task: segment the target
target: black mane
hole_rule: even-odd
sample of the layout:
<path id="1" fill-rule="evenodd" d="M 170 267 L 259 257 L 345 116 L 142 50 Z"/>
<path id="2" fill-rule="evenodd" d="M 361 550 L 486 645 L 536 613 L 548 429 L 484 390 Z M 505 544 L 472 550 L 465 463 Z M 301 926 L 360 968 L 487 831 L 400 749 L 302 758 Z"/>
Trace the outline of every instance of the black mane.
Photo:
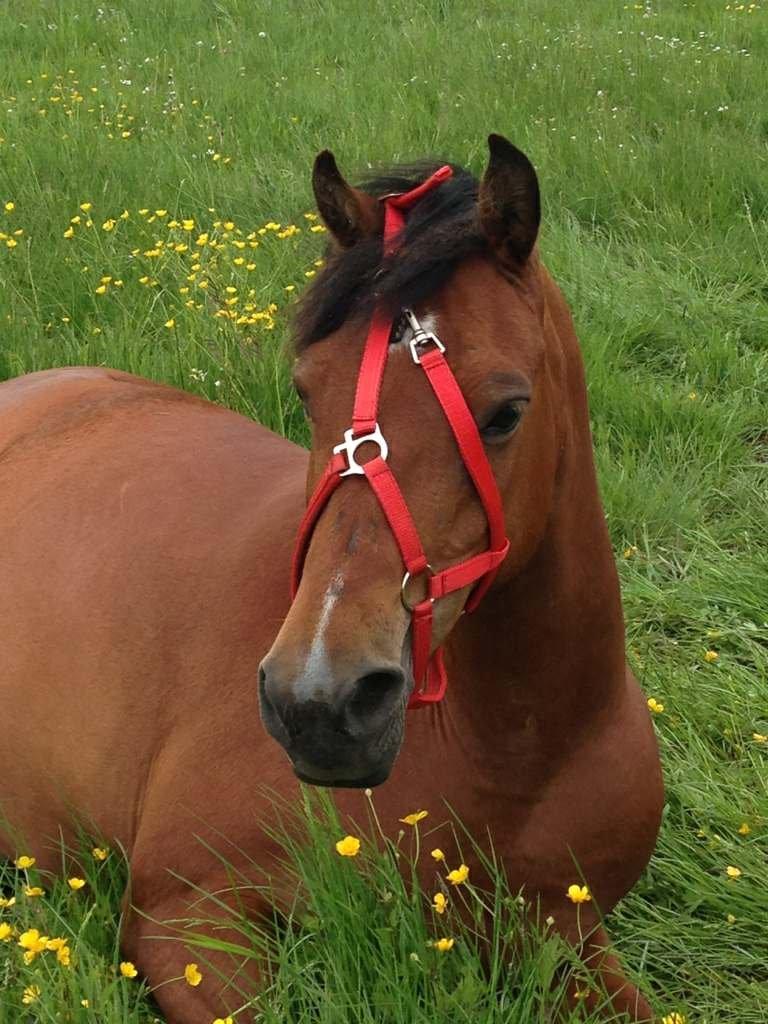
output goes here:
<path id="1" fill-rule="evenodd" d="M 370 317 L 374 304 L 378 303 L 394 315 L 404 306 L 416 305 L 446 282 L 459 262 L 469 255 L 486 249 L 487 243 L 479 228 L 476 216 L 478 180 L 464 168 L 451 164 L 454 176 L 420 199 L 409 213 L 401 243 L 395 256 L 383 261 L 381 236 L 365 240 L 348 249 L 330 248 L 326 256 L 326 265 L 299 301 L 294 321 L 294 346 L 298 352 L 336 330 L 347 320 L 363 320 Z M 388 169 L 357 186 L 374 197 L 407 191 L 424 181 L 446 161 L 429 161 Z"/>

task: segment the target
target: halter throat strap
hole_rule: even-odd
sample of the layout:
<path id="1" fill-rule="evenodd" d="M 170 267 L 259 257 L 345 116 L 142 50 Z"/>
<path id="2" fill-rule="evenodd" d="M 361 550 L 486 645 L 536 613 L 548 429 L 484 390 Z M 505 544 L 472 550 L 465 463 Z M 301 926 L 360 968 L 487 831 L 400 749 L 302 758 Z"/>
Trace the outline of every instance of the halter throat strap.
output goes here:
<path id="1" fill-rule="evenodd" d="M 413 334 L 409 346 L 414 364 L 422 369 L 448 421 L 458 449 L 483 506 L 488 521 L 489 549 L 437 572 L 429 563 L 409 508 L 387 461 L 390 449 L 378 423 L 379 400 L 394 318 L 379 307 L 374 310 L 363 352 L 354 401 L 351 426 L 343 435 L 313 492 L 300 525 L 292 564 L 291 591 L 292 599 L 298 590 L 306 555 L 315 525 L 332 494 L 347 476 L 363 475 L 374 491 L 400 551 L 405 571 L 401 585 L 401 600 L 411 615 L 411 636 L 414 689 L 407 707 L 412 708 L 433 704 L 443 698 L 447 682 L 441 647 L 432 652 L 433 604 L 437 599 L 477 583 L 466 604 L 466 611 L 473 611 L 489 588 L 510 546 L 505 534 L 502 500 L 475 421 L 446 359 L 444 345 L 434 333 L 426 331 L 412 310 L 403 310 Z M 422 197 L 453 175 L 447 164 L 420 185 L 406 193 L 384 197 L 384 257 L 392 256 L 397 250 L 407 211 Z M 413 578 L 425 575 L 424 598 L 411 604 L 408 596 Z M 357 449 L 364 443 L 378 446 L 378 455 L 362 464 L 356 460 Z"/>

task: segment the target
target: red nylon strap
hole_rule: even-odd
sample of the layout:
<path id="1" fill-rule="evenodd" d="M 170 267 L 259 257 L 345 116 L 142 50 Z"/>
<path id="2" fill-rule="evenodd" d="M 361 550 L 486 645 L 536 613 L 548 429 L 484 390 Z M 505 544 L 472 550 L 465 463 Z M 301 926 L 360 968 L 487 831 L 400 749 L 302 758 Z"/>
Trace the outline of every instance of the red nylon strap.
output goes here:
<path id="1" fill-rule="evenodd" d="M 475 485 L 488 519 L 491 549 L 503 547 L 505 539 L 505 525 L 501 498 L 477 426 L 456 380 L 442 352 L 437 349 L 432 349 L 420 358 L 420 364 L 448 421 L 465 465 Z"/>
<path id="2" fill-rule="evenodd" d="M 352 422 L 353 434 L 358 437 L 373 431 L 376 426 L 380 391 L 387 356 L 392 324 L 391 317 L 378 310 L 374 313 L 363 355 L 357 384 Z"/>
<path id="3" fill-rule="evenodd" d="M 403 496 L 394 476 L 385 461 L 380 456 L 363 465 L 364 473 L 376 495 L 396 540 L 407 571 L 413 575 L 421 573 L 427 568 L 427 559 L 424 553 L 418 533 Z"/>
<path id="4" fill-rule="evenodd" d="M 295 598 L 301 578 L 306 554 L 316 522 L 332 494 L 342 481 L 341 473 L 346 469 L 346 460 L 342 454 L 334 454 L 327 465 L 311 497 L 301 522 L 293 555 L 291 570 L 291 599 Z"/>
<path id="5" fill-rule="evenodd" d="M 374 491 L 396 541 L 407 572 L 413 576 L 430 571 L 426 598 L 412 607 L 411 635 L 414 689 L 407 707 L 418 707 L 441 700 L 447 681 L 441 648 L 431 655 L 433 600 L 478 582 L 466 606 L 472 611 L 486 591 L 510 546 L 505 534 L 502 501 L 477 428 L 451 370 L 441 352 L 436 349 L 419 356 L 420 363 L 447 418 L 459 450 L 488 518 L 489 549 L 432 576 L 417 530 L 397 481 L 381 455 L 362 465 L 362 471 Z M 352 428 L 355 439 L 372 432 L 377 425 L 379 397 L 388 353 L 393 319 L 378 308 L 373 316 L 362 357 L 354 403 Z M 292 596 L 296 595 L 311 535 L 321 512 L 342 479 L 341 474 L 347 467 L 346 455 L 338 453 L 329 462 L 311 498 L 299 529 L 292 569 Z M 429 191 L 451 176 L 452 170 L 447 164 L 410 192 L 385 198 L 383 246 L 385 257 L 395 252 L 405 220 L 405 211 Z"/>
<path id="6" fill-rule="evenodd" d="M 386 197 L 387 207 L 393 207 L 399 210 L 407 210 L 426 194 L 444 181 L 452 177 L 453 171 L 449 165 L 443 165 L 421 184 L 408 192 Z"/>
<path id="7" fill-rule="evenodd" d="M 495 573 L 509 550 L 509 542 L 506 538 L 503 546 L 499 551 L 488 550 L 455 565 L 447 568 L 436 574 L 430 580 L 429 594 L 435 600 L 475 583 L 482 577 Z M 468 601 L 466 610 L 472 610 Z"/>
<path id="8" fill-rule="evenodd" d="M 393 322 L 389 315 L 377 309 L 374 313 L 363 354 L 353 407 L 352 428 L 356 437 L 372 432 L 376 425 L 381 384 L 388 353 L 389 340 Z M 386 258 L 396 251 L 396 242 L 405 222 L 404 211 L 420 198 L 452 175 L 451 167 L 444 165 L 422 184 L 410 192 L 385 198 L 383 238 L 383 251 Z"/>

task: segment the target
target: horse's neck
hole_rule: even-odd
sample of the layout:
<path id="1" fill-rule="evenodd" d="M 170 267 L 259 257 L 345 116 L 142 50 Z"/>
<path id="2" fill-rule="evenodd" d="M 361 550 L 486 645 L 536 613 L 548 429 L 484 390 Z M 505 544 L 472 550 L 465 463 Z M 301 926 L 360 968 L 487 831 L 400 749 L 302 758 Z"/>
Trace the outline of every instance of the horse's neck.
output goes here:
<path id="1" fill-rule="evenodd" d="M 586 402 L 577 396 L 569 437 L 561 458 L 552 511 L 542 540 L 528 565 L 510 581 L 491 590 L 475 613 L 462 617 L 448 645 L 449 675 L 457 680 L 450 693 L 451 716 L 478 736 L 534 717 L 538 728 L 556 744 L 566 735 L 573 737 L 581 724 L 609 711 L 612 701 L 621 699 L 626 683 L 624 625 L 616 568 L 597 486 Z M 563 364 L 579 397 L 584 394 L 580 356 L 574 342 Z"/>

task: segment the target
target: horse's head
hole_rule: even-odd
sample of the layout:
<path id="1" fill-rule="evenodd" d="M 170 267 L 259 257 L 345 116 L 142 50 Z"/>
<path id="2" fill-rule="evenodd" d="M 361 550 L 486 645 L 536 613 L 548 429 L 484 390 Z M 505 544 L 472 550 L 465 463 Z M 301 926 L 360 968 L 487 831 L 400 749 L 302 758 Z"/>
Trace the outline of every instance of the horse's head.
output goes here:
<path id="1" fill-rule="evenodd" d="M 489 548 L 489 523 L 441 404 L 412 356 L 413 325 L 402 311 L 407 309 L 446 346 L 445 357 L 469 409 L 500 492 L 509 551 L 492 586 L 498 588 L 528 562 L 543 534 L 550 507 L 558 454 L 558 351 L 549 352 L 544 275 L 534 248 L 540 220 L 538 183 L 529 159 L 502 137 L 490 136 L 490 161 L 480 184 L 461 168 L 411 207 L 397 253 L 383 256 L 383 195 L 410 191 L 435 168 L 403 169 L 358 190 L 344 182 L 330 153 L 317 157 L 313 179 L 318 208 L 334 240 L 326 265 L 303 299 L 297 321 L 295 382 L 313 429 L 307 494 L 312 494 L 335 448 L 350 426 L 362 355 L 374 307 L 391 315 L 393 324 L 378 405 L 378 422 L 389 449 L 388 460 L 433 572 L 460 562 Z M 379 500 L 365 475 L 351 475 L 334 490 L 315 523 L 295 601 L 260 671 L 261 712 L 267 728 L 288 752 L 299 777 L 319 785 L 373 786 L 387 778 L 402 741 L 406 705 L 413 685 L 410 633 L 412 621 L 402 596 L 403 558 Z M 443 644 L 460 616 L 473 588 L 467 585 L 433 602 L 432 649 Z M 406 586 L 406 604 L 423 600 L 428 572 Z M 361 464 L 382 454 L 370 441 L 353 454 Z"/>

